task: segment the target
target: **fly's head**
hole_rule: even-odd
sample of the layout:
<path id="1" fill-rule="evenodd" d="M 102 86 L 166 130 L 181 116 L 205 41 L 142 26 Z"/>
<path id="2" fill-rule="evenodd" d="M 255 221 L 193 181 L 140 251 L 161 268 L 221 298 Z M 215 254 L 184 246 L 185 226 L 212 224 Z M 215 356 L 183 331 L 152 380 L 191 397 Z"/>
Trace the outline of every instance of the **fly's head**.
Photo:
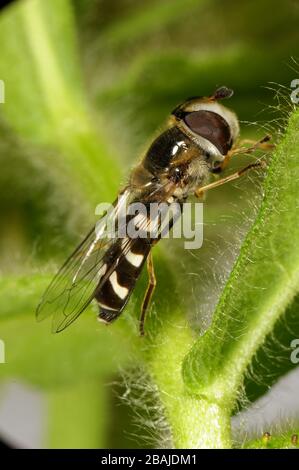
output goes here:
<path id="1" fill-rule="evenodd" d="M 189 99 L 174 109 L 171 116 L 171 125 L 177 126 L 201 151 L 210 171 L 217 172 L 217 168 L 220 168 L 225 156 L 232 148 L 239 134 L 239 124 L 238 119 L 235 113 L 218 101 L 232 96 L 233 91 L 225 87 L 222 87 L 216 90 L 214 94 L 208 97 L 195 97 Z"/>

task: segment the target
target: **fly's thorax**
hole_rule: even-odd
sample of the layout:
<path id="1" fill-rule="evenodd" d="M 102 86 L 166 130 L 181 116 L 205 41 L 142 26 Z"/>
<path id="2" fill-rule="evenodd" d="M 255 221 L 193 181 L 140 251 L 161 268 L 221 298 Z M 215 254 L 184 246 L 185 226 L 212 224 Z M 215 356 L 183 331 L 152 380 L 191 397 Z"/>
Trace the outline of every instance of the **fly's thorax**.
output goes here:
<path id="1" fill-rule="evenodd" d="M 141 191 L 143 197 L 148 193 L 155 194 L 157 198 L 164 197 L 172 183 L 175 188 L 175 196 L 180 200 L 184 199 L 197 187 L 206 181 L 215 162 L 213 154 L 203 150 L 198 144 L 194 142 L 185 134 L 175 124 L 157 137 L 152 144 L 140 164 L 131 172 L 130 185 L 135 188 L 135 192 Z M 151 199 L 155 199 L 152 195 Z"/>
<path id="2" fill-rule="evenodd" d="M 189 137 L 185 134 L 175 125 L 167 129 L 163 132 L 153 141 L 144 158 L 142 163 L 145 169 L 155 176 L 165 172 L 170 166 L 173 161 L 178 158 L 181 154 L 186 152 L 193 144 Z"/>

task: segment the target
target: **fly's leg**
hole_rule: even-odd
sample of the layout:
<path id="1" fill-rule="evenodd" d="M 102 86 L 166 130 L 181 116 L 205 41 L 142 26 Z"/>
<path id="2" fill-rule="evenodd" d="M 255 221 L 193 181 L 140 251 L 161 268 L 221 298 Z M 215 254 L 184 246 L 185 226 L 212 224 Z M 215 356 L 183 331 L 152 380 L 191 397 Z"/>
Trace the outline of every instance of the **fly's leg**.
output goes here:
<path id="1" fill-rule="evenodd" d="M 219 173 L 223 171 L 227 166 L 234 155 L 239 154 L 250 154 L 257 150 L 262 150 L 266 151 L 273 150 L 274 145 L 269 143 L 271 136 L 267 135 L 258 141 L 248 140 L 250 139 L 245 139 L 240 142 L 240 146 L 232 149 L 227 153 L 222 163 L 216 167 L 213 171 L 215 173 Z M 241 146 L 245 144 L 251 144 L 250 147 Z"/>
<path id="2" fill-rule="evenodd" d="M 269 135 L 265 135 L 261 140 L 255 141 L 251 139 L 242 139 L 240 142 L 240 149 L 235 149 L 235 153 L 240 152 L 238 151 L 242 150 L 244 154 L 248 152 L 251 153 L 258 149 L 267 151 L 271 150 L 275 147 L 274 144 L 270 144 L 269 141 L 271 140 L 271 136 Z M 250 147 L 243 147 L 241 146 L 245 144 L 250 144 Z"/>
<path id="3" fill-rule="evenodd" d="M 213 189 L 226 183 L 235 180 L 239 178 L 249 171 L 253 169 L 261 168 L 265 168 L 266 164 L 262 161 L 261 161 L 254 163 L 247 166 L 240 170 L 217 181 L 211 183 L 202 187 L 197 188 L 195 192 L 195 196 L 201 198 L 204 193 L 208 190 Z"/>
<path id="4" fill-rule="evenodd" d="M 149 304 L 153 295 L 156 285 L 156 280 L 153 261 L 152 252 L 150 251 L 148 256 L 147 259 L 147 268 L 149 280 L 148 278 L 148 284 L 143 301 L 141 309 L 140 323 L 139 326 L 140 335 L 144 337 L 144 325 L 145 319 Z"/>

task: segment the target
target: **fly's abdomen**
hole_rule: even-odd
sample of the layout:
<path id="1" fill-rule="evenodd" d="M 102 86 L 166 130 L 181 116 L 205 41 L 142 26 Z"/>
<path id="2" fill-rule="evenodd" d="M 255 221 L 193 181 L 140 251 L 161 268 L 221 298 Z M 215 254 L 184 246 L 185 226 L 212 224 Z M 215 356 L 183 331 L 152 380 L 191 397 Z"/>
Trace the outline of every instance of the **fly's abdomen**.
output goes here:
<path id="1" fill-rule="evenodd" d="M 167 234 L 181 213 L 182 205 L 177 203 L 172 211 L 171 215 L 169 215 L 169 210 L 173 202 L 167 201 L 163 207 L 163 210 L 156 211 L 151 215 L 151 207 L 149 202 L 146 207 L 146 214 L 138 214 L 134 216 L 126 216 L 127 229 L 131 223 L 135 229 L 138 229 L 138 235 L 134 238 L 128 235 L 124 238 L 120 238 L 116 239 L 114 244 L 110 247 L 104 257 L 102 267 L 99 273 L 99 282 L 95 296 L 100 308 L 99 318 L 105 322 L 109 323 L 116 319 L 120 314 L 126 305 L 132 293 L 136 283 L 140 275 L 144 264 L 152 247 L 161 238 Z"/>
<path id="2" fill-rule="evenodd" d="M 120 314 L 126 305 L 132 293 L 136 283 L 139 277 L 152 245 L 153 241 L 147 238 L 137 238 L 133 240 L 128 238 L 124 238 L 117 241 L 115 246 L 110 249 L 106 256 L 105 270 L 101 275 L 106 277 L 103 283 L 99 282 L 99 288 L 96 293 L 95 298 L 100 306 L 99 319 L 108 323 L 116 319 Z M 108 277 L 105 275 L 110 271 Z"/>

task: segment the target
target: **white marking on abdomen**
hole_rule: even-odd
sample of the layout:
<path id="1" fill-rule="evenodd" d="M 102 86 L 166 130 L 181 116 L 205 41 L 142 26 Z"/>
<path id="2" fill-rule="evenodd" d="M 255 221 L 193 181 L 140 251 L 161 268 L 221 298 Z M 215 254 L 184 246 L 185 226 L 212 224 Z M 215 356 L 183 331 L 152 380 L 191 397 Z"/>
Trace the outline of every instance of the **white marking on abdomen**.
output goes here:
<path id="1" fill-rule="evenodd" d="M 125 257 L 130 264 L 137 268 L 140 267 L 141 264 L 144 258 L 145 257 L 141 254 L 135 254 L 131 251 L 129 251 L 126 255 Z"/>
<path id="2" fill-rule="evenodd" d="M 109 279 L 113 288 L 114 291 L 119 298 L 123 299 L 127 296 L 129 291 L 128 290 L 127 288 L 120 285 L 117 278 L 117 273 L 115 270 L 111 275 Z"/>

